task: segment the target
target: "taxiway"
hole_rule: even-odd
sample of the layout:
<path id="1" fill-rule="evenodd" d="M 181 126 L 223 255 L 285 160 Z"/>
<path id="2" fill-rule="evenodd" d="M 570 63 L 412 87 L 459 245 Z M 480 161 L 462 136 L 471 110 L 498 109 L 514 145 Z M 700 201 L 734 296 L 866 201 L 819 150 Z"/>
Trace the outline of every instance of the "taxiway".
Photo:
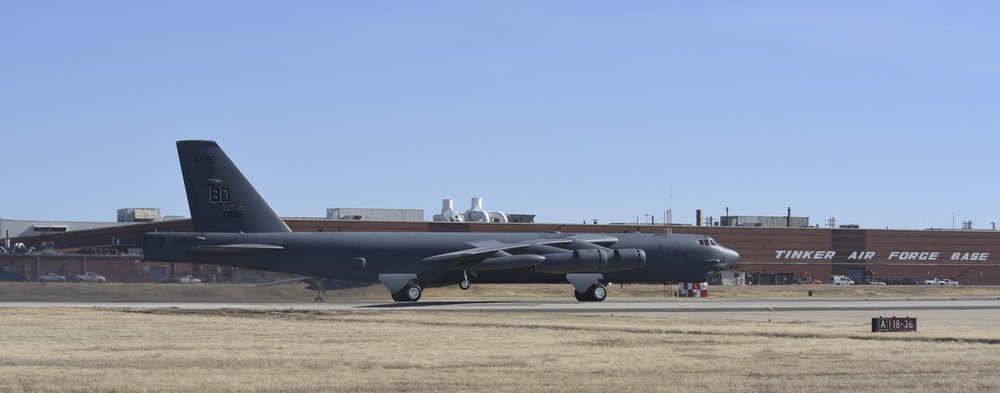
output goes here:
<path id="1" fill-rule="evenodd" d="M 34 307 L 121 308 L 148 309 L 152 308 L 209 309 L 277 309 L 386 312 L 486 312 L 549 313 L 553 314 L 566 313 L 602 315 L 727 320 L 788 321 L 827 321 L 832 322 L 863 321 L 882 316 L 906 316 L 918 318 L 921 324 L 1000 326 L 1000 299 L 960 299 L 955 300 L 743 300 L 721 301 L 678 300 L 670 301 L 608 301 L 599 303 L 566 301 L 433 301 L 410 303 L 351 302 L 305 303 L 237 303 L 223 302 L 201 303 L 167 302 L 0 302 L 0 307 Z"/>

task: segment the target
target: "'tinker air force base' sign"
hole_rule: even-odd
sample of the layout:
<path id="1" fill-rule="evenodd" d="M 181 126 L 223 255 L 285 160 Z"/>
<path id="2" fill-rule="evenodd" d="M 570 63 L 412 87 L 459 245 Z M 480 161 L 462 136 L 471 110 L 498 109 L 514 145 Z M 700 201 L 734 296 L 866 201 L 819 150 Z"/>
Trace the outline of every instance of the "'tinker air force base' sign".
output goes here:
<path id="1" fill-rule="evenodd" d="M 837 256 L 846 256 L 846 260 L 868 260 L 884 258 L 891 261 L 895 260 L 904 261 L 936 261 L 940 260 L 963 261 L 987 261 L 990 256 L 990 252 L 954 252 L 950 253 L 934 252 L 917 252 L 895 251 L 884 253 L 877 253 L 873 251 L 852 251 L 849 255 L 845 252 L 831 251 L 799 250 L 775 250 L 775 260 L 798 260 L 807 259 L 816 260 L 833 259 Z"/>

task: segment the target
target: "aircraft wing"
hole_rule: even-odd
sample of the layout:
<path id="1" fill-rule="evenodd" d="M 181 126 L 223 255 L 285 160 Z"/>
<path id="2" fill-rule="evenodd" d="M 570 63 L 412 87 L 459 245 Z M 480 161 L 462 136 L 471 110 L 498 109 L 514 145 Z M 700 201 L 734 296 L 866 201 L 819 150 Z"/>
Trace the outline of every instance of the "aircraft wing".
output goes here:
<path id="1" fill-rule="evenodd" d="M 316 302 L 323 301 L 323 296 L 327 296 L 327 291 L 333 291 L 345 289 L 367 287 L 375 283 L 349 281 L 330 279 L 326 279 L 318 277 L 304 276 L 299 276 L 292 278 L 286 279 L 258 285 L 258 287 L 266 287 L 298 282 L 302 282 L 307 284 L 305 289 L 318 291 L 320 295 L 316 298 Z"/>
<path id="2" fill-rule="evenodd" d="M 564 238 L 588 243 L 594 244 L 599 246 L 608 247 L 618 242 L 618 238 L 610 235 L 604 234 L 576 234 L 568 236 Z"/>
<path id="3" fill-rule="evenodd" d="M 497 241 L 487 240 L 466 243 L 472 248 L 427 257 L 422 261 L 449 261 L 445 269 L 458 269 L 472 271 L 482 271 L 534 267 L 544 264 L 547 271 L 557 265 L 556 270 L 579 271 L 605 268 L 611 259 L 618 255 L 616 251 L 606 248 L 619 240 L 613 236 L 596 234 L 581 234 L 562 237 L 533 239 L 514 243 L 505 243 Z M 581 264 L 582 259 L 588 260 Z M 592 259 L 594 263 L 587 263 Z"/>
<path id="4" fill-rule="evenodd" d="M 501 251 L 513 250 L 527 248 L 532 244 L 524 243 L 515 243 L 511 244 L 492 241 L 490 242 L 470 242 L 469 244 L 475 246 L 472 248 L 433 256 L 423 259 L 423 261 L 432 261 L 447 260 L 465 258 L 491 254 Z"/>
<path id="5" fill-rule="evenodd" d="M 340 280 L 310 276 L 299 276 L 295 277 L 261 284 L 256 287 L 267 287 L 299 282 L 307 284 L 307 289 L 323 291 L 328 290 L 335 290 L 365 287 L 375 284 L 371 282 L 364 282 Z"/>
<path id="6" fill-rule="evenodd" d="M 496 241 L 480 241 L 466 243 L 473 246 L 473 248 L 432 256 L 422 260 L 424 261 L 434 261 L 473 258 L 477 256 L 485 256 L 500 252 L 514 251 L 530 247 L 534 245 L 561 245 L 573 243 L 571 239 L 540 239 L 523 242 L 513 243 L 504 243 Z"/>

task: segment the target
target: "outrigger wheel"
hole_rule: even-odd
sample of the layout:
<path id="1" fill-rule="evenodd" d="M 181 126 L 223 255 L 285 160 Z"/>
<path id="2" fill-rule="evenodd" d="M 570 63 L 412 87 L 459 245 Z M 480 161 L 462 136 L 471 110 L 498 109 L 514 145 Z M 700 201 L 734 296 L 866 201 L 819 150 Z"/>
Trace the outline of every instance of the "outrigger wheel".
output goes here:
<path id="1" fill-rule="evenodd" d="M 463 270 L 463 279 L 464 280 L 459 283 L 459 288 L 464 291 L 464 290 L 468 290 L 470 288 L 471 284 L 468 278 L 467 271 Z"/>

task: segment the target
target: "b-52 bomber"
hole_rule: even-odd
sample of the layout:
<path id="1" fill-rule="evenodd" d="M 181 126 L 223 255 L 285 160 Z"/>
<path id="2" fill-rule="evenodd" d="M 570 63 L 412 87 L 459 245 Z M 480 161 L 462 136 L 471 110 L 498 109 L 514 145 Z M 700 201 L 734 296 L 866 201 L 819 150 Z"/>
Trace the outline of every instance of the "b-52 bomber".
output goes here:
<path id="1" fill-rule="evenodd" d="M 177 146 L 194 232 L 156 232 L 144 234 L 144 259 L 150 261 L 212 264 L 300 275 L 295 280 L 310 280 L 320 294 L 315 301 L 321 301 L 326 289 L 383 284 L 395 301 L 414 302 L 421 298 L 423 288 L 456 285 L 467 290 L 472 283 L 571 283 L 578 301 L 603 301 L 607 295 L 606 287 L 610 282 L 634 283 L 701 282 L 713 274 L 730 267 L 738 261 L 739 254 L 704 235 L 658 233 L 575 234 L 561 233 L 291 232 L 215 141 L 178 141 Z"/>

